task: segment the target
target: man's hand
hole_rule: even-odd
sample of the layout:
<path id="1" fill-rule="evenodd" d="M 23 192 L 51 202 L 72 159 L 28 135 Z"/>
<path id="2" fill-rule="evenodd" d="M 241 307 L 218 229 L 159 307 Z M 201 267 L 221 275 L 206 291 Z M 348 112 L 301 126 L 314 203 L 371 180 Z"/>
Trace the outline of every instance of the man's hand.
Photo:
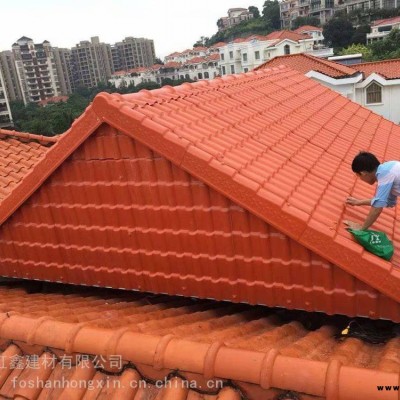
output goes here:
<path id="1" fill-rule="evenodd" d="M 357 206 L 362 205 L 361 200 L 358 199 L 353 197 L 348 197 L 346 200 L 346 204 L 348 204 L 352 206 Z"/>
<path id="2" fill-rule="evenodd" d="M 358 223 L 353 222 L 353 221 L 352 221 L 347 220 L 343 221 L 346 226 L 347 224 L 348 228 L 356 230 L 361 230 L 362 228 L 362 226 Z"/>

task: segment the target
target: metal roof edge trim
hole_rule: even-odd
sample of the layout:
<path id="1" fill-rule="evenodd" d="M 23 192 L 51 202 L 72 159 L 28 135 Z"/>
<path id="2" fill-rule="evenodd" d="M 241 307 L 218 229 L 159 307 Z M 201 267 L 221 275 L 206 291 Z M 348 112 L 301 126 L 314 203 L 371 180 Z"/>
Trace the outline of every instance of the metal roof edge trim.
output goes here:
<path id="1" fill-rule="evenodd" d="M 118 329 L 117 330 L 91 327 L 84 324 L 60 322 L 46 317 L 37 319 L 21 316 L 15 313 L 0 313 L 0 337 L 4 339 L 77 353 L 92 354 L 106 356 L 117 354 L 127 361 L 148 365 L 158 370 L 163 369 L 181 370 L 202 375 L 208 378 L 213 377 L 241 381 L 259 385 L 265 389 L 274 388 L 293 391 L 340 400 L 353 400 L 356 392 L 359 398 L 374 400 L 394 400 L 398 396 L 395 391 L 377 391 L 377 385 L 396 386 L 400 383 L 400 374 L 345 366 L 335 359 L 329 362 L 302 359 L 280 355 L 279 350 L 272 348 L 268 353 L 232 348 L 216 343 L 203 343 L 177 338 L 171 335 L 159 336 Z"/>
<path id="2" fill-rule="evenodd" d="M 81 116 L 73 122 L 70 129 L 65 132 L 54 144 L 43 158 L 26 176 L 18 186 L 13 190 L 12 194 L 5 198 L 0 205 L 0 226 L 22 205 L 64 161 L 102 122 L 94 112 L 90 105 Z"/>

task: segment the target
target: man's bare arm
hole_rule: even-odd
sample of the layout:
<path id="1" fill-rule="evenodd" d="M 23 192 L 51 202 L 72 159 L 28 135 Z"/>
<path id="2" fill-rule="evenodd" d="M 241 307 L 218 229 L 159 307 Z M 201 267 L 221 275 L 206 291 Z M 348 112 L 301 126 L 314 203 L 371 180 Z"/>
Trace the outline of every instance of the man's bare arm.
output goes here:
<path id="1" fill-rule="evenodd" d="M 346 199 L 346 203 L 353 206 L 371 205 L 371 203 L 372 199 L 358 199 L 353 197 L 349 197 Z"/>
<path id="2" fill-rule="evenodd" d="M 361 230 L 365 230 L 369 228 L 377 219 L 381 213 L 383 209 L 382 207 L 371 207 L 369 213 L 366 218 L 366 219 L 361 227 Z"/>

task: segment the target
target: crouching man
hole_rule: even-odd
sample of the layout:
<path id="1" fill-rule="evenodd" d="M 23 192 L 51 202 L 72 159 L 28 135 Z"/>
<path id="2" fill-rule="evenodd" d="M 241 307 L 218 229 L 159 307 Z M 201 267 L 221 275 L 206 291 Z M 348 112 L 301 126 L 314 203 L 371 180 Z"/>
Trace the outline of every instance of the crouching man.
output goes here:
<path id="1" fill-rule="evenodd" d="M 370 211 L 362 225 L 352 221 L 344 221 L 350 228 L 360 230 L 366 230 L 375 222 L 381 213 L 384 207 L 392 207 L 396 205 L 397 196 L 400 195 L 400 161 L 389 161 L 381 164 L 374 154 L 366 152 L 360 152 L 354 159 L 352 163 L 352 170 L 361 180 L 371 185 L 377 183 L 377 187 L 375 195 L 372 199 L 358 199 L 353 197 L 349 197 L 345 200 L 348 205 L 355 206 L 370 205 Z"/>

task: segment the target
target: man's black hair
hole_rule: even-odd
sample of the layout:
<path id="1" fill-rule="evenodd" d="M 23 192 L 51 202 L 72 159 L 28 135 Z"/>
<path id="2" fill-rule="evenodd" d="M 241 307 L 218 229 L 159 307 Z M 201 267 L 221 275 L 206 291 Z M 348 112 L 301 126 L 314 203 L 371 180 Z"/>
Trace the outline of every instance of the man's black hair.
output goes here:
<path id="1" fill-rule="evenodd" d="M 380 164 L 379 160 L 378 160 L 374 154 L 367 152 L 360 152 L 353 160 L 352 165 L 352 169 L 354 173 L 360 173 L 363 171 L 368 172 L 372 172 L 376 170 Z"/>

